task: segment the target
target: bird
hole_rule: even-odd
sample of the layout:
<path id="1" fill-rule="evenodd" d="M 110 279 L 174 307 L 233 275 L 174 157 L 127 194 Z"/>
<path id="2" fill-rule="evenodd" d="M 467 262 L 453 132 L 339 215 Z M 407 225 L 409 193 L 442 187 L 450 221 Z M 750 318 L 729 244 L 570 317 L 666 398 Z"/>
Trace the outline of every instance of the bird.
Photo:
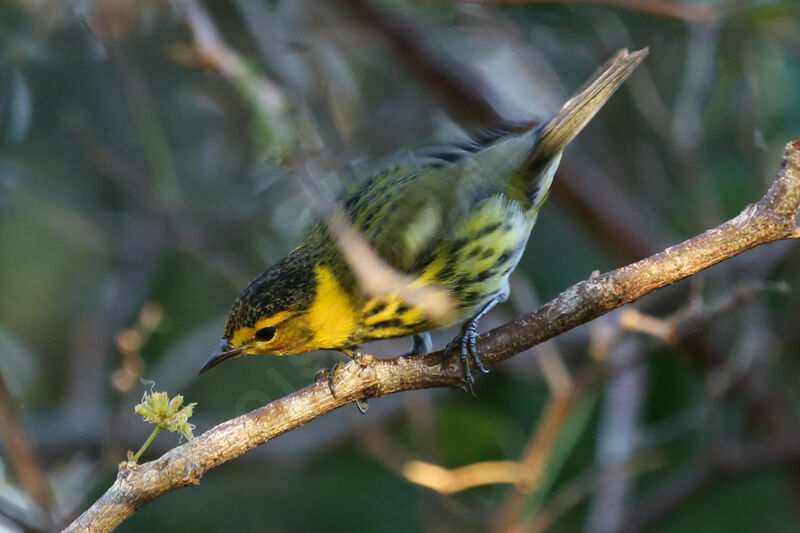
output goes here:
<path id="1" fill-rule="evenodd" d="M 221 343 L 201 367 L 200 374 L 226 360 L 248 355 L 293 355 L 323 349 L 336 350 L 357 358 L 359 346 L 370 341 L 411 335 L 411 355 L 432 351 L 430 330 L 461 323 L 462 329 L 445 350 L 457 350 L 463 370 L 464 384 L 472 391 L 473 371 L 488 372 L 475 347 L 479 319 L 509 297 L 509 277 L 522 256 L 538 214 L 547 198 L 563 151 L 648 54 L 647 48 L 632 53 L 623 48 L 604 64 L 550 120 L 542 123 L 509 122 L 480 131 L 463 142 L 405 151 L 376 166 L 346 190 L 339 200 L 343 216 L 383 262 L 417 287 L 434 287 L 448 295 L 449 309 L 443 316 L 434 317 L 417 301 L 402 297 L 402 290 L 379 294 L 364 289 L 327 221 L 321 219 L 310 226 L 296 248 L 249 283 L 234 302 L 228 315 Z"/>

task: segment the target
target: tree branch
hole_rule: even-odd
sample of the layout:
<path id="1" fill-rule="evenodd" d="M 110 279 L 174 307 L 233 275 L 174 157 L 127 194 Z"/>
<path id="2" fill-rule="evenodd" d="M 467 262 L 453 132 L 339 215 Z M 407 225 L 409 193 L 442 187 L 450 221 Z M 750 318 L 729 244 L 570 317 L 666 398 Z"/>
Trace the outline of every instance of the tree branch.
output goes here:
<path id="1" fill-rule="evenodd" d="M 749 7 L 749 3 L 745 1 L 733 1 L 722 5 L 712 4 L 697 4 L 671 0 L 457 0 L 466 3 L 491 4 L 546 4 L 561 3 L 606 5 L 639 12 L 651 15 L 680 20 L 690 23 L 709 23 Z"/>
<path id="2" fill-rule="evenodd" d="M 503 121 L 504 117 L 494 105 L 498 100 L 494 90 L 485 80 L 457 62 L 429 38 L 428 32 L 421 28 L 418 20 L 411 22 L 400 14 L 382 9 L 369 0 L 339 0 L 340 4 L 348 14 L 362 20 L 367 27 L 376 29 L 385 37 L 400 61 L 406 65 L 412 73 L 438 91 L 441 104 L 457 116 L 473 118 L 481 123 L 495 123 Z"/>
<path id="3" fill-rule="evenodd" d="M 171 490 L 198 483 L 205 472 L 273 438 L 353 401 L 403 391 L 436 387 L 460 387 L 464 381 L 458 356 L 439 351 L 418 356 L 381 360 L 365 355 L 347 364 L 333 376 L 336 395 L 332 394 L 327 382 L 321 381 L 251 412 L 222 423 L 189 442 L 171 450 L 155 461 L 143 464 L 121 463 L 117 479 L 102 497 L 68 527 L 67 531 L 110 531 L 144 505 Z M 800 202 L 800 138 L 787 145 L 776 180 L 762 200 L 748 206 L 735 218 L 700 235 L 633 264 L 579 282 L 533 312 L 479 337 L 479 354 L 487 366 L 492 366 L 535 345 L 714 264 L 762 244 L 798 236 L 797 213 Z"/>
<path id="4" fill-rule="evenodd" d="M 2 375 L 0 373 L 0 442 L 5 441 L 7 452 L 20 486 L 39 507 L 41 514 L 40 518 L 46 527 L 52 527 L 54 504 L 54 498 L 46 474 L 41 470 L 32 450 L 20 425 L 15 408 L 15 403 Z"/>

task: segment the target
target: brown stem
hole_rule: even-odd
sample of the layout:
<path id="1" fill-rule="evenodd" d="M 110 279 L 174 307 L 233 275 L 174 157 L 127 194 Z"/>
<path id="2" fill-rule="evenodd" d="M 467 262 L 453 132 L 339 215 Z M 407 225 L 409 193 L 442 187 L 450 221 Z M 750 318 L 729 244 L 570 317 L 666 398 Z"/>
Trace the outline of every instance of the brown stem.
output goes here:
<path id="1" fill-rule="evenodd" d="M 45 474 L 40 468 L 23 432 L 18 420 L 14 402 L 1 373 L 0 375 L 0 437 L 5 443 L 8 455 L 20 485 L 39 506 L 42 510 L 45 521 L 50 524 L 53 517 L 53 497 L 49 483 Z"/>
<path id="2" fill-rule="evenodd" d="M 494 90 L 485 80 L 457 62 L 431 40 L 428 34 L 420 25 L 418 21 L 411 22 L 401 15 L 382 9 L 369 0 L 338 0 L 348 14 L 362 21 L 366 26 L 379 31 L 395 52 L 398 59 L 415 75 L 426 82 L 438 92 L 442 105 L 456 116 L 468 117 L 482 123 L 497 123 L 504 119 L 493 104 L 496 100 Z"/>
<path id="3" fill-rule="evenodd" d="M 670 0 L 456 0 L 465 3 L 492 4 L 543 4 L 562 3 L 606 5 L 640 12 L 656 16 L 680 20 L 691 23 L 706 23 L 715 21 L 747 6 L 746 2 L 736 1 L 721 5 L 711 4 L 695 4 L 682 1 Z"/>
<path id="4" fill-rule="evenodd" d="M 572 390 L 561 395 L 552 395 L 549 399 L 534 432 L 532 439 L 523 455 L 518 474 L 519 478 L 515 488 L 510 492 L 502 509 L 493 530 L 499 532 L 508 530 L 510 525 L 520 516 L 531 493 L 541 482 L 542 475 L 545 471 L 554 447 L 564 424 L 568 418 L 580 392 L 574 387 Z"/>

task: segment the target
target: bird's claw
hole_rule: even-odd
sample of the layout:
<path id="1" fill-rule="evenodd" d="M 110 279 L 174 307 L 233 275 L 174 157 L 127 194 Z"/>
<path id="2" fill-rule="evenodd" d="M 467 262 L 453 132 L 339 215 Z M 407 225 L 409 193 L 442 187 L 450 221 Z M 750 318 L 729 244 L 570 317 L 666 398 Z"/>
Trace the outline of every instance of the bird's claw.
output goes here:
<path id="1" fill-rule="evenodd" d="M 474 382 L 474 377 L 472 381 L 467 380 L 461 387 L 462 390 L 469 393 L 470 394 L 474 397 L 477 398 L 477 396 L 474 390 L 473 384 Z"/>
<path id="2" fill-rule="evenodd" d="M 485 374 L 489 372 L 478 354 L 476 342 L 477 334 L 477 323 L 470 320 L 462 329 L 461 333 L 452 340 L 446 347 L 445 352 L 449 353 L 458 346 L 460 350 L 459 354 L 462 367 L 464 371 L 464 382 L 463 389 L 475 396 L 473 385 L 475 381 L 470 365 L 470 359 L 479 371 Z"/>
<path id="3" fill-rule="evenodd" d="M 353 352 L 351 356 L 354 361 L 359 364 L 363 366 L 368 365 L 373 361 L 372 356 L 358 352 Z M 369 408 L 368 399 L 364 398 L 362 399 L 357 399 L 355 403 L 358 410 L 361 414 L 366 414 Z"/>
<path id="4" fill-rule="evenodd" d="M 327 380 L 329 390 L 335 399 L 337 396 L 335 385 L 335 379 L 336 373 L 343 369 L 345 365 L 339 362 L 329 369 L 325 368 L 318 370 L 314 377 L 314 382 L 318 383 L 323 380 Z M 353 360 L 362 365 L 366 365 L 372 362 L 372 357 L 358 352 L 347 353 Z M 362 414 L 366 414 L 369 408 L 367 399 L 359 399 L 355 401 L 358 411 Z"/>
<path id="5" fill-rule="evenodd" d="M 368 400 L 366 399 L 357 399 L 355 402 L 357 408 L 361 414 L 366 414 L 369 408 Z"/>
<path id="6" fill-rule="evenodd" d="M 328 387 L 333 397 L 337 396 L 335 388 L 334 378 L 336 373 L 342 369 L 344 365 L 341 363 L 336 363 L 331 369 L 324 368 L 317 371 L 314 377 L 314 382 L 318 383 L 323 380 L 327 380 Z"/>

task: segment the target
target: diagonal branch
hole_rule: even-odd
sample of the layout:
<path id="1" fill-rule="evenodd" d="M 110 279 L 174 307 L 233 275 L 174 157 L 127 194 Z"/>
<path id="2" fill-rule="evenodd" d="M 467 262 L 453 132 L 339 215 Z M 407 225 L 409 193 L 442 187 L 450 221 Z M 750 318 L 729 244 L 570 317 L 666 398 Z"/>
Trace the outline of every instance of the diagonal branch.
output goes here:
<path id="1" fill-rule="evenodd" d="M 222 423 L 189 442 L 171 450 L 155 461 L 143 464 L 122 463 L 116 481 L 101 498 L 68 527 L 67 531 L 110 531 L 150 501 L 174 489 L 198 483 L 204 473 L 282 434 L 355 400 L 403 391 L 436 387 L 461 387 L 463 378 L 457 355 L 440 352 L 379 361 L 366 354 L 349 363 L 334 375 L 336 397 L 323 380 L 253 411 Z M 796 219 L 800 201 L 800 138 L 787 145 L 776 180 L 761 200 L 746 207 L 738 216 L 702 234 L 640 261 L 577 283 L 532 313 L 482 335 L 479 339 L 479 354 L 487 365 L 492 366 L 535 345 L 637 299 L 646 294 L 759 245 L 784 239 L 800 237 Z"/>
<path id="2" fill-rule="evenodd" d="M 690 3 L 682 1 L 668 0 L 457 0 L 466 3 L 491 4 L 546 4 L 561 3 L 606 5 L 619 8 L 632 10 L 651 15 L 680 20 L 690 23 L 710 23 L 751 6 L 748 0 L 732 1 L 724 4 Z"/>
<path id="3" fill-rule="evenodd" d="M 394 50 L 398 60 L 405 64 L 409 71 L 429 84 L 439 95 L 441 104 L 456 116 L 467 117 L 483 123 L 493 123 L 502 122 L 504 118 L 495 105 L 497 101 L 494 89 L 484 79 L 457 62 L 435 43 L 417 21 L 411 22 L 401 15 L 382 9 L 369 0 L 339 0 L 341 7 L 350 15 L 363 21 L 367 27 L 377 30 L 383 35 Z"/>
<path id="4" fill-rule="evenodd" d="M 13 466 L 20 486 L 39 507 L 42 521 L 48 526 L 52 526 L 54 503 L 53 495 L 46 474 L 40 467 L 20 425 L 16 410 L 15 403 L 2 375 L 0 373 L 0 443 L 4 443 L 12 466 Z"/>

